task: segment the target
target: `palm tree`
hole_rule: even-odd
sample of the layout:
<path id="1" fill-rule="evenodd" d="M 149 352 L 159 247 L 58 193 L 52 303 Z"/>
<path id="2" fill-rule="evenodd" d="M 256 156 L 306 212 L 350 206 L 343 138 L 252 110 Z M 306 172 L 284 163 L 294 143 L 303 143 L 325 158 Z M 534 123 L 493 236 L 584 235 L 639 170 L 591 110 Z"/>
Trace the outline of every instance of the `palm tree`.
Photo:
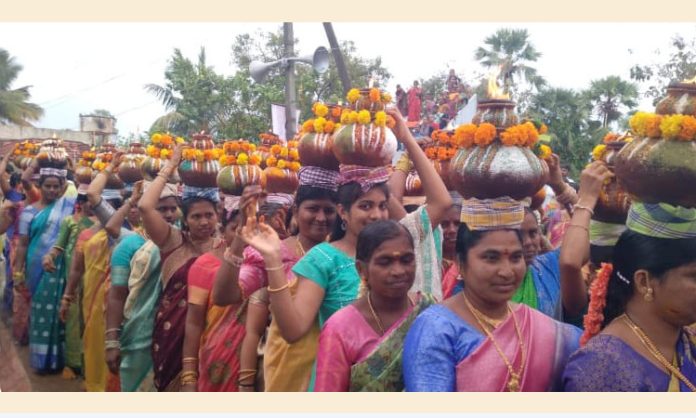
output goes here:
<path id="1" fill-rule="evenodd" d="M 477 49 L 474 56 L 485 68 L 499 67 L 501 71 L 499 76 L 502 80 L 505 91 L 510 92 L 514 91 L 517 83 L 523 80 L 538 90 L 543 87 L 545 81 L 530 64 L 536 61 L 542 54 L 536 50 L 529 40 L 529 35 L 526 29 L 508 29 L 504 28 L 489 36 L 484 40 L 485 46 Z"/>
<path id="2" fill-rule="evenodd" d="M 22 68 L 20 64 L 16 63 L 14 57 L 11 57 L 6 50 L 0 48 L 0 124 L 14 124 L 22 126 L 31 126 L 30 121 L 37 121 L 43 114 L 43 109 L 39 106 L 27 101 L 30 99 L 29 86 L 11 89 L 11 86 L 17 77 Z"/>
<path id="3" fill-rule="evenodd" d="M 637 85 L 631 82 L 626 81 L 617 76 L 610 76 L 605 78 L 592 81 L 589 89 L 586 93 L 588 101 L 592 104 L 594 112 L 600 119 L 603 127 L 607 127 L 612 122 L 619 120 L 626 111 L 630 110 L 638 105 L 637 101 L 639 94 Z"/>

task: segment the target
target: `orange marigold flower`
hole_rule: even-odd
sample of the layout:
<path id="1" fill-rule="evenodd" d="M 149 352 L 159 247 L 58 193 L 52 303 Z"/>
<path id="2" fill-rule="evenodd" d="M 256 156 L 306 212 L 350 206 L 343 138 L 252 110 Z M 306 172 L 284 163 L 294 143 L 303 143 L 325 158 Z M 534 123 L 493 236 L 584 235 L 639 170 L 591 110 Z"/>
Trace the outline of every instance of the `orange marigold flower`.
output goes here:
<path id="1" fill-rule="evenodd" d="M 612 264 L 602 263 L 595 279 L 592 283 L 590 290 L 590 300 L 587 314 L 584 318 L 584 332 L 579 343 L 584 346 L 590 338 L 599 333 L 601 329 L 601 325 L 604 319 L 603 311 L 606 304 L 606 298 L 608 283 L 612 274 L 613 268 Z"/>
<path id="2" fill-rule="evenodd" d="M 484 147 L 490 144 L 495 138 L 497 131 L 495 126 L 489 123 L 483 123 L 479 125 L 474 136 L 474 142 L 480 147 Z"/>
<path id="3" fill-rule="evenodd" d="M 395 119 L 390 115 L 388 115 L 386 124 L 388 128 L 392 129 L 395 127 L 396 123 Z"/>
<path id="4" fill-rule="evenodd" d="M 302 165 L 298 162 L 291 162 L 290 164 L 289 162 L 289 167 L 293 172 L 297 172 L 300 170 L 301 166 Z"/>
<path id="5" fill-rule="evenodd" d="M 280 161 L 279 159 L 276 165 L 276 168 L 281 169 L 285 169 L 287 164 L 287 162 L 286 161 L 281 159 Z"/>
<path id="6" fill-rule="evenodd" d="M 261 161 L 261 157 L 259 155 L 255 154 L 249 158 L 249 164 L 254 165 L 259 165 Z"/>
<path id="7" fill-rule="evenodd" d="M 371 88 L 369 92 L 369 98 L 372 103 L 380 101 L 381 95 L 380 91 L 376 88 Z"/>
<path id="8" fill-rule="evenodd" d="M 331 116 L 335 119 L 337 119 L 341 117 L 342 115 L 342 109 L 338 106 L 336 106 L 331 108 Z"/>
<path id="9" fill-rule="evenodd" d="M 661 133 L 660 126 L 662 119 L 662 115 L 652 115 L 647 119 L 646 128 L 646 133 L 649 138 L 657 139 L 661 137 Z"/>
<path id="10" fill-rule="evenodd" d="M 523 126 L 526 132 L 525 131 L 526 136 L 525 141 L 522 145 L 526 145 L 527 147 L 531 147 L 535 145 L 539 138 L 539 133 L 533 123 L 527 121 Z"/>
<path id="11" fill-rule="evenodd" d="M 215 155 L 214 151 L 209 149 L 203 151 L 203 154 L 206 161 L 211 161 Z"/>
<path id="12" fill-rule="evenodd" d="M 439 137 L 439 133 L 442 131 L 438 129 L 439 130 L 434 130 L 431 134 L 431 139 L 435 141 L 437 141 Z"/>
<path id="13" fill-rule="evenodd" d="M 619 135 L 615 133 L 610 133 L 612 132 L 608 133 L 607 133 L 603 139 L 603 141 L 605 144 L 607 143 L 616 141 L 619 137 Z"/>
<path id="14" fill-rule="evenodd" d="M 270 152 L 275 155 L 281 154 L 280 153 L 282 148 L 280 145 L 276 144 L 271 147 Z"/>
<path id="15" fill-rule="evenodd" d="M 455 144 L 459 147 L 469 148 L 474 145 L 474 139 L 477 128 L 475 124 L 466 124 L 458 127 L 455 131 L 454 138 Z"/>
<path id="16" fill-rule="evenodd" d="M 271 156 L 266 159 L 266 166 L 270 167 L 274 167 L 277 163 L 277 158 L 273 156 Z"/>
<path id="17" fill-rule="evenodd" d="M 294 148 L 289 150 L 289 156 L 292 160 L 297 161 L 299 160 L 299 153 L 297 149 Z"/>
<path id="18" fill-rule="evenodd" d="M 696 139 L 696 118 L 687 114 L 682 121 L 682 128 L 678 136 L 678 140 L 689 141 Z"/>
<path id="19" fill-rule="evenodd" d="M 541 126 L 538 131 L 540 135 L 541 134 L 546 134 L 548 131 L 548 126 L 542 123 Z"/>
<path id="20" fill-rule="evenodd" d="M 328 119 L 324 125 L 324 133 L 333 133 L 335 128 L 335 124 L 333 121 L 329 120 Z"/>

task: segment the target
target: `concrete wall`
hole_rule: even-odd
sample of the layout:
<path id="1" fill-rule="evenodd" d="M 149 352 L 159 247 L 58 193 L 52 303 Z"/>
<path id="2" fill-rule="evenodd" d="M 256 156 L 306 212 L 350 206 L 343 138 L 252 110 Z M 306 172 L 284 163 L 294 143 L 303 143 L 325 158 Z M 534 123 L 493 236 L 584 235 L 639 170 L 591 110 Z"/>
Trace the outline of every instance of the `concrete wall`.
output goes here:
<path id="1" fill-rule="evenodd" d="M 94 137 L 93 133 L 68 130 L 49 129 L 30 127 L 23 127 L 15 125 L 0 125 L 0 141 L 14 140 L 37 139 L 41 140 L 51 138 L 55 136 L 66 141 L 80 142 L 86 145 L 92 145 Z"/>

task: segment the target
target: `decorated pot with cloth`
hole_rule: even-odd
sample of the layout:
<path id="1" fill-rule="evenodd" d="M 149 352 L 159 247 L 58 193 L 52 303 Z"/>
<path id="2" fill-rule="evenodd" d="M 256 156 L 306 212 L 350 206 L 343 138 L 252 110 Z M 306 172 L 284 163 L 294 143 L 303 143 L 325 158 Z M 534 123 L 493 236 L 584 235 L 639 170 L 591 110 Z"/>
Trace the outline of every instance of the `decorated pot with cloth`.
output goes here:
<path id="1" fill-rule="evenodd" d="M 268 193 L 284 193 L 291 194 L 295 192 L 299 185 L 298 173 L 301 167 L 297 141 L 288 141 L 287 146 L 275 145 L 271 147 L 270 156 L 266 161 L 266 167 L 264 170 L 266 183 L 265 188 Z"/>
<path id="2" fill-rule="evenodd" d="M 96 158 L 96 152 L 92 150 L 82 152 L 81 157 L 75 169 L 75 177 L 78 183 L 83 184 L 89 184 L 92 179 L 92 171 L 93 173 L 92 165 Z"/>
<path id="3" fill-rule="evenodd" d="M 245 152 L 240 152 L 236 155 L 233 154 L 221 156 L 219 162 L 222 167 L 217 176 L 217 185 L 223 194 L 235 196 L 240 196 L 246 186 L 253 185 L 258 185 L 265 188 L 265 176 L 264 172 L 259 166 L 260 161 L 257 156 L 252 155 L 251 157 Z"/>
<path id="4" fill-rule="evenodd" d="M 145 148 L 146 157 L 141 164 L 141 169 L 144 179 L 150 181 L 154 180 L 160 170 L 170 158 L 173 152 L 174 146 L 179 143 L 185 143 L 184 139 L 180 137 L 174 137 L 167 133 L 156 133 L 151 136 L 151 142 Z M 175 184 L 179 182 L 178 170 L 174 170 L 167 183 Z"/>
<path id="5" fill-rule="evenodd" d="M 668 97 L 658 104 L 656 113 L 637 112 L 629 121 L 634 140 L 623 147 L 616 157 L 615 171 L 620 183 L 626 191 L 638 201 L 646 203 L 664 203 L 689 208 L 696 208 L 696 194 L 693 186 L 696 182 L 696 119 L 694 115 L 693 104 L 696 97 L 696 82 L 672 84 L 668 90 Z"/>
<path id="6" fill-rule="evenodd" d="M 49 168 L 64 169 L 68 164 L 68 155 L 60 139 L 54 138 L 43 141 L 36 156 L 37 161 L 40 168 Z"/>
<path id="7" fill-rule="evenodd" d="M 143 179 L 143 174 L 140 166 L 145 158 L 145 149 L 142 144 L 136 142 L 129 145 L 128 153 L 122 155 L 120 164 L 118 170 L 118 176 L 126 183 L 131 184 Z"/>
<path id="8" fill-rule="evenodd" d="M 348 93 L 347 98 L 352 108 L 343 110 L 341 116 L 341 127 L 334 132 L 332 150 L 337 160 L 342 164 L 375 167 L 390 165 L 397 148 L 397 140 L 389 127 L 394 126 L 394 121 L 384 111 L 384 105 L 391 101 L 391 97 L 386 93 L 382 93 L 379 89 L 374 88 L 366 90 L 351 89 Z"/>
<path id="9" fill-rule="evenodd" d="M 218 173 L 220 168 L 219 159 L 223 153 L 222 149 L 216 148 L 211 136 L 202 132 L 193 136 L 191 147 L 183 150 L 182 157 L 178 170 L 183 183 L 189 186 L 204 188 L 215 187 Z"/>
<path id="10" fill-rule="evenodd" d="M 621 224 L 625 223 L 631 201 L 630 197 L 621 185 L 616 177 L 615 175 L 606 180 L 601 189 L 597 203 L 595 207 L 593 219 L 603 222 L 615 224 Z M 597 145 L 593 151 L 593 159 L 604 161 L 611 172 L 614 173 L 616 159 L 620 150 L 630 142 L 633 138 L 610 133 L 605 136 L 603 144 Z"/>
<path id="11" fill-rule="evenodd" d="M 92 178 L 96 177 L 97 173 L 103 171 L 108 164 L 112 163 L 115 151 L 115 146 L 112 144 L 105 144 L 97 151 L 95 160 L 92 164 L 93 171 Z M 110 189 L 120 189 L 124 187 L 124 183 L 113 171 L 108 178 L 105 188 Z"/>
<path id="12" fill-rule="evenodd" d="M 312 109 L 316 117 L 304 122 L 298 140 L 298 148 L 301 164 L 307 166 L 315 166 L 331 170 L 338 170 L 339 162 L 333 152 L 333 136 L 336 131 L 341 128 L 340 118 L 343 109 L 339 106 L 335 105 L 326 105 L 322 103 L 315 103 Z"/>
<path id="13" fill-rule="evenodd" d="M 415 170 L 411 170 L 407 175 L 405 182 L 405 196 L 423 196 L 424 192 L 420 178 L 418 174 Z"/>

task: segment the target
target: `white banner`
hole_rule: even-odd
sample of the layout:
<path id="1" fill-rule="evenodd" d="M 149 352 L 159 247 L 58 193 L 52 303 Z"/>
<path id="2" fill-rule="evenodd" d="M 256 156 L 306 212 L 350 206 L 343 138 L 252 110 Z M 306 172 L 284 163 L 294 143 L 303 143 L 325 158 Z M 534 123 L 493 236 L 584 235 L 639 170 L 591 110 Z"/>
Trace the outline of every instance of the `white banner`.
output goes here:
<path id="1" fill-rule="evenodd" d="M 285 106 L 278 104 L 272 104 L 272 131 L 282 139 L 287 141 L 285 127 L 286 119 Z M 296 109 L 296 122 L 299 121 L 300 111 Z M 299 123 L 295 130 L 298 131 L 299 129 Z"/>

